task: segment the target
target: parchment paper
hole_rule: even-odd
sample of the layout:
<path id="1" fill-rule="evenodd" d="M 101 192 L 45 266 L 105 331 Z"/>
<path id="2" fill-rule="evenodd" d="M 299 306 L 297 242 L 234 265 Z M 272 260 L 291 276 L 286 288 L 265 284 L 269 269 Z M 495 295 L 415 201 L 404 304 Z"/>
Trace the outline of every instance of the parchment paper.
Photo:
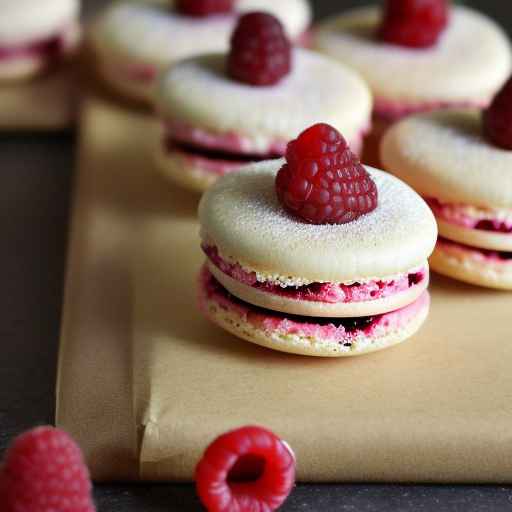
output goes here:
<path id="1" fill-rule="evenodd" d="M 69 63 L 59 69 L 30 81 L 0 84 L 0 130 L 8 131 L 31 130 L 60 130 L 68 127 L 75 121 L 77 112 L 78 102 L 77 84 L 73 81 L 73 72 Z"/>
<path id="2" fill-rule="evenodd" d="M 512 482 L 512 343 L 510 327 L 512 295 L 469 286 L 437 277 L 432 285 L 433 306 L 428 322 L 419 334 L 403 345 L 372 355 L 342 360 L 312 359 L 275 352 L 241 341 L 203 320 L 196 307 L 196 276 L 202 261 L 195 217 L 196 197 L 165 183 L 154 171 L 149 149 L 155 124 L 144 117 L 93 100 L 86 106 L 73 231 L 60 371 L 58 422 L 80 438 L 97 479 L 138 477 L 145 480 L 188 480 L 205 445 L 222 431 L 248 423 L 264 424 L 285 438 L 297 453 L 299 478 L 303 481 Z"/>

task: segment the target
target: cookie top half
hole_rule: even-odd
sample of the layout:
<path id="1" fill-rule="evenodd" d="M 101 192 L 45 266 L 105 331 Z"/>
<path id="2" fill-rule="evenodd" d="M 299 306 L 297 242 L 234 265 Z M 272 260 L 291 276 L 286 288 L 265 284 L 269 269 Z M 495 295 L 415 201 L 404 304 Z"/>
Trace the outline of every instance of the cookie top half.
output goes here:
<path id="1" fill-rule="evenodd" d="M 203 197 L 199 209 L 203 243 L 216 247 L 224 259 L 238 263 L 245 268 L 263 275 L 281 278 L 301 279 L 305 282 L 342 282 L 378 279 L 405 272 L 424 264 L 433 249 L 437 238 L 436 222 L 430 209 L 417 193 L 400 180 L 382 171 L 367 167 L 378 188 L 379 204 L 376 210 L 350 223 L 333 225 L 317 225 L 309 224 L 287 212 L 279 202 L 275 190 L 275 177 L 284 160 L 273 160 L 249 166 L 238 173 L 221 178 Z"/>
<path id="2" fill-rule="evenodd" d="M 384 166 L 409 184 L 424 197 L 434 198 L 451 203 L 459 203 L 488 208 L 512 208 L 512 152 L 495 146 L 484 137 L 482 128 L 481 111 L 472 109 L 453 111 L 445 111 L 416 115 L 399 122 L 386 133 L 381 148 L 381 155 Z"/>
<path id="3" fill-rule="evenodd" d="M 321 24 L 316 32 L 314 46 L 319 50 L 340 60 L 356 69 L 366 79 L 378 101 L 404 102 L 412 105 L 437 102 L 485 104 L 508 77 L 511 69 L 511 50 L 506 34 L 495 22 L 477 11 L 462 6 L 453 6 L 449 23 L 436 45 L 426 49 L 416 49 L 387 44 L 377 40 L 376 35 L 382 14 L 379 7 L 369 7 L 350 10 Z"/>

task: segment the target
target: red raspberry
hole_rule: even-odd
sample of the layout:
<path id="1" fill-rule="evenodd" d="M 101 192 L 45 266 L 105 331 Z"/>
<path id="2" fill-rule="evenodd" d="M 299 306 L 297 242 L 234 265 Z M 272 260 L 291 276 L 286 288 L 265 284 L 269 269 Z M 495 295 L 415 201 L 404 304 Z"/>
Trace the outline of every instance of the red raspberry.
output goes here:
<path id="1" fill-rule="evenodd" d="M 291 71 L 291 45 L 279 20 L 275 17 L 269 14 L 261 12 L 252 12 L 241 17 L 231 39 L 231 49 L 228 59 L 228 71 L 230 76 L 238 81 L 257 86 L 263 86 L 276 84 Z"/>
<path id="2" fill-rule="evenodd" d="M 23 434 L 16 439 L 7 452 L 3 467 L 0 472 L 0 509 L 4 512 L 91 512 L 95 510 L 91 496 L 91 485 L 88 470 L 83 461 L 81 451 L 67 433 L 52 427 L 39 427 Z"/>
<path id="3" fill-rule="evenodd" d="M 337 130 L 327 124 L 317 124 L 304 131 L 297 139 L 289 143 L 286 154 L 287 163 L 279 170 L 276 180 L 276 190 L 279 199 L 291 212 L 314 224 L 341 224 L 350 222 L 377 208 L 378 196 L 377 188 L 373 180 L 354 154 L 350 150 L 346 141 Z"/>
<path id="4" fill-rule="evenodd" d="M 484 133 L 488 140 L 498 147 L 508 150 L 512 150 L 512 78 L 510 78 L 496 96 L 489 107 L 483 111 L 483 127 Z"/>
<path id="5" fill-rule="evenodd" d="M 449 12 L 448 0 L 387 0 L 385 6 L 383 20 L 379 30 L 379 38 L 388 43 L 409 47 L 420 48 L 434 46 L 448 22 Z"/>
<path id="6" fill-rule="evenodd" d="M 271 432 L 261 427 L 247 426 L 221 435 L 208 447 L 196 468 L 196 485 L 198 494 L 202 502 L 209 512 L 226 512 L 230 511 L 245 512 L 259 511 L 270 512 L 277 509 L 285 500 L 293 488 L 295 479 L 295 459 L 287 445 Z"/>
<path id="7" fill-rule="evenodd" d="M 176 7 L 179 12 L 189 16 L 203 17 L 211 15 L 228 13 L 233 10 L 234 0 L 177 0 Z"/>

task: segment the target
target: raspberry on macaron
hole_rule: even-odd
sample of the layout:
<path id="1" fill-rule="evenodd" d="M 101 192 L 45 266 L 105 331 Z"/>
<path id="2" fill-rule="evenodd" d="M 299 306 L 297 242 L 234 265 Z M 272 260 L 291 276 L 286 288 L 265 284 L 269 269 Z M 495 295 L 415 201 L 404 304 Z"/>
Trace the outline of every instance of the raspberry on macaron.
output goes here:
<path id="1" fill-rule="evenodd" d="M 212 15 L 225 14 L 233 11 L 235 0 L 177 0 L 176 6 L 178 11 L 179 12 L 188 16 L 203 17 Z"/>
<path id="2" fill-rule="evenodd" d="M 423 48 L 435 45 L 448 22 L 449 14 L 449 0 L 386 0 L 383 19 L 379 31 L 379 38 L 385 42 L 402 46 L 416 48 Z"/>
<path id="3" fill-rule="evenodd" d="M 228 60 L 228 73 L 234 80 L 254 86 L 267 86 L 276 84 L 290 73 L 292 60 L 291 53 L 291 44 L 280 21 L 273 15 L 262 12 L 251 12 L 241 17 L 231 39 L 231 48 Z"/>
<path id="4" fill-rule="evenodd" d="M 292 490 L 295 483 L 295 458 L 289 446 L 269 430 L 256 426 L 247 426 L 226 433 L 214 440 L 206 450 L 196 469 L 196 484 L 197 492 L 202 502 L 209 512 L 224 512 L 228 511 L 249 512 L 258 510 L 271 512 L 281 506 Z"/>
<path id="5" fill-rule="evenodd" d="M 484 110 L 482 118 L 484 134 L 489 141 L 496 146 L 506 150 L 512 150 L 512 76 L 497 94 L 488 108 Z"/>
<path id="6" fill-rule="evenodd" d="M 277 174 L 276 183 L 276 192 L 281 202 L 288 210 L 313 224 L 341 224 L 350 222 L 374 210 L 378 202 L 378 192 L 374 181 L 355 155 L 351 151 L 343 136 L 332 126 L 321 123 L 308 128 L 295 140 L 289 143 L 286 154 L 286 163 Z"/>
<path id="7" fill-rule="evenodd" d="M 95 507 L 91 497 L 92 486 L 87 467 L 84 462 L 80 448 L 66 432 L 56 428 L 46 426 L 33 429 L 19 436 L 7 451 L 3 464 L 0 469 L 0 511 L 5 512 L 95 512 Z"/>

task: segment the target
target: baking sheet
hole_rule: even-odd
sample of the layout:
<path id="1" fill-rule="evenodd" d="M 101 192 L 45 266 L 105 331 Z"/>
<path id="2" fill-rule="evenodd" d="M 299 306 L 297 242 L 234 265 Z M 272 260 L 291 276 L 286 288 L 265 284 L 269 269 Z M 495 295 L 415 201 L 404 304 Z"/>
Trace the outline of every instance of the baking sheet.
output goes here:
<path id="1" fill-rule="evenodd" d="M 432 288 L 433 304 L 428 324 L 409 342 L 379 353 L 352 359 L 313 359 L 274 352 L 237 339 L 205 321 L 196 308 L 195 280 L 202 261 L 195 217 L 197 197 L 166 184 L 154 171 L 150 149 L 156 124 L 143 114 L 129 112 L 104 101 L 88 100 L 82 121 L 82 139 L 60 366 L 58 423 L 80 439 L 96 479 L 189 480 L 200 453 L 214 436 L 230 428 L 249 423 L 261 423 L 285 437 L 297 453 L 299 478 L 304 481 L 512 482 L 512 346 L 509 322 L 512 295 L 481 289 L 435 277 Z"/>

